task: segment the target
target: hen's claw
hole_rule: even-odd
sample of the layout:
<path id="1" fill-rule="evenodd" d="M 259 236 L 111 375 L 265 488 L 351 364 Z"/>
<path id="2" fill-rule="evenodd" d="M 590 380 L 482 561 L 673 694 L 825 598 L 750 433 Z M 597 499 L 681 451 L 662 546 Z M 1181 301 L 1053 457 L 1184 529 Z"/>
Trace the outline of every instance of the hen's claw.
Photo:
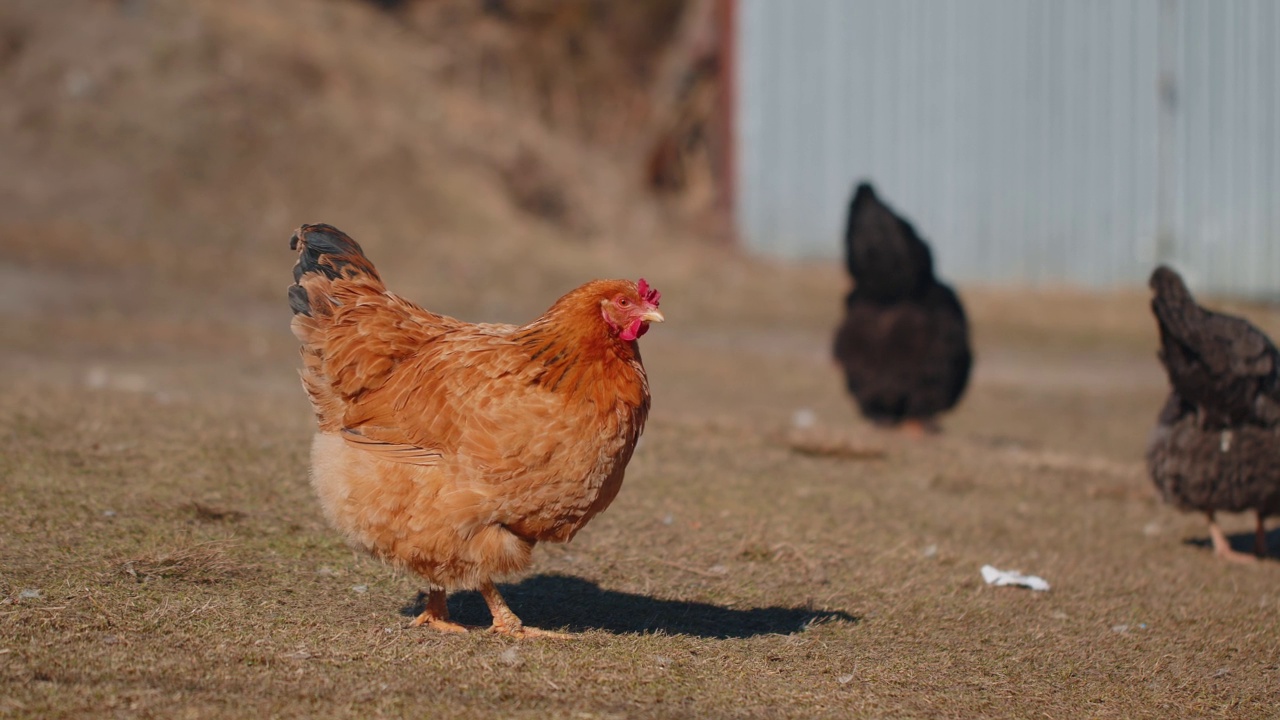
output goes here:
<path id="1" fill-rule="evenodd" d="M 500 625 L 496 622 L 488 630 L 493 633 L 522 640 L 540 638 L 563 640 L 578 640 L 578 635 L 545 630 L 532 627 L 520 626 L 514 629 L 509 626 Z"/>
<path id="2" fill-rule="evenodd" d="M 428 613 L 423 613 L 410 623 L 410 627 L 415 627 L 423 625 L 440 632 L 459 634 L 464 634 L 470 631 L 466 626 L 443 619 L 428 617 Z"/>

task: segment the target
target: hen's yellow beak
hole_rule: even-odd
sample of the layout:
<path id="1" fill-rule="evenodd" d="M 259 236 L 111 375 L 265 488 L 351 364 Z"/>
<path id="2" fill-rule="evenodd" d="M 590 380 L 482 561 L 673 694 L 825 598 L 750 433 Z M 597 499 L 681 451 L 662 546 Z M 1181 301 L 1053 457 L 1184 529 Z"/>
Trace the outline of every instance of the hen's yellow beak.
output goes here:
<path id="1" fill-rule="evenodd" d="M 646 322 L 655 323 L 660 323 L 664 321 L 664 317 L 658 310 L 654 309 L 645 312 L 639 317 Z"/>

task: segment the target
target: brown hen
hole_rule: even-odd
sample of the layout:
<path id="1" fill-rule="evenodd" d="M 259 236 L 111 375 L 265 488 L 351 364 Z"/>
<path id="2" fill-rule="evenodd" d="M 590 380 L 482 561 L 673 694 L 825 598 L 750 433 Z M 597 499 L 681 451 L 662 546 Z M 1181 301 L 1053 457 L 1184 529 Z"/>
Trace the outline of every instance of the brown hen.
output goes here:
<path id="1" fill-rule="evenodd" d="M 353 545 L 419 574 L 428 581 L 426 610 L 413 622 L 448 632 L 467 629 L 449 621 L 446 591 L 478 588 L 493 614 L 492 631 L 519 637 L 554 634 L 524 627 L 496 590 L 493 578 L 526 569 L 537 541 L 566 542 L 615 498 L 650 408 L 649 386 L 636 342 L 652 322 L 662 322 L 658 293 L 643 281 L 603 280 L 590 282 L 559 298 L 546 313 L 527 325 L 472 324 L 427 311 L 389 292 L 357 242 L 329 225 L 304 225 L 290 239 L 299 256 L 289 294 L 293 332 L 302 344 L 302 379 L 320 426 L 312 446 L 312 482 L 328 519 Z"/>

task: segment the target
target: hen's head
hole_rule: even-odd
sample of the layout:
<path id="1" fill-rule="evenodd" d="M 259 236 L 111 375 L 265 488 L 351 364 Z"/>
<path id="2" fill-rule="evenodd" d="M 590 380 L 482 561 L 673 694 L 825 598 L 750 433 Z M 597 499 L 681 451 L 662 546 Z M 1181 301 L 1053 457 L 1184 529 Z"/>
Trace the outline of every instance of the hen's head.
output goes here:
<path id="1" fill-rule="evenodd" d="M 605 287 L 600 300 L 601 314 L 612 333 L 624 341 L 633 341 L 646 333 L 650 322 L 663 322 L 664 318 L 658 309 L 660 292 L 650 287 L 643 278 L 636 283 L 625 281 L 615 281 Z"/>

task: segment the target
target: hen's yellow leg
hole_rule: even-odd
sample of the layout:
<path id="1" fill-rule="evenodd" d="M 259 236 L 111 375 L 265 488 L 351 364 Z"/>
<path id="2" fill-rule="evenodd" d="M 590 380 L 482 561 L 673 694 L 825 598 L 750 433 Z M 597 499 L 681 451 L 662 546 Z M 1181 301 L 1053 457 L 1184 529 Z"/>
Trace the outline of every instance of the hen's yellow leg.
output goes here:
<path id="1" fill-rule="evenodd" d="M 1208 515 L 1210 527 L 1210 534 L 1214 553 L 1223 560 L 1230 562 L 1246 564 L 1257 562 L 1256 556 L 1236 551 L 1230 547 L 1230 544 L 1221 528 L 1216 522 L 1214 515 L 1211 511 Z"/>
<path id="2" fill-rule="evenodd" d="M 461 633 L 468 632 L 465 626 L 450 621 L 446 598 L 446 591 L 440 588 L 431 588 L 428 592 L 428 599 L 425 610 L 411 622 L 410 627 L 425 625 L 440 632 Z"/>
<path id="3" fill-rule="evenodd" d="M 575 639 L 573 635 L 543 630 L 524 626 L 521 620 L 514 614 L 491 581 L 485 581 L 480 588 L 480 592 L 486 602 L 493 617 L 493 623 L 489 631 L 520 639 L 543 637 L 559 639 Z"/>

